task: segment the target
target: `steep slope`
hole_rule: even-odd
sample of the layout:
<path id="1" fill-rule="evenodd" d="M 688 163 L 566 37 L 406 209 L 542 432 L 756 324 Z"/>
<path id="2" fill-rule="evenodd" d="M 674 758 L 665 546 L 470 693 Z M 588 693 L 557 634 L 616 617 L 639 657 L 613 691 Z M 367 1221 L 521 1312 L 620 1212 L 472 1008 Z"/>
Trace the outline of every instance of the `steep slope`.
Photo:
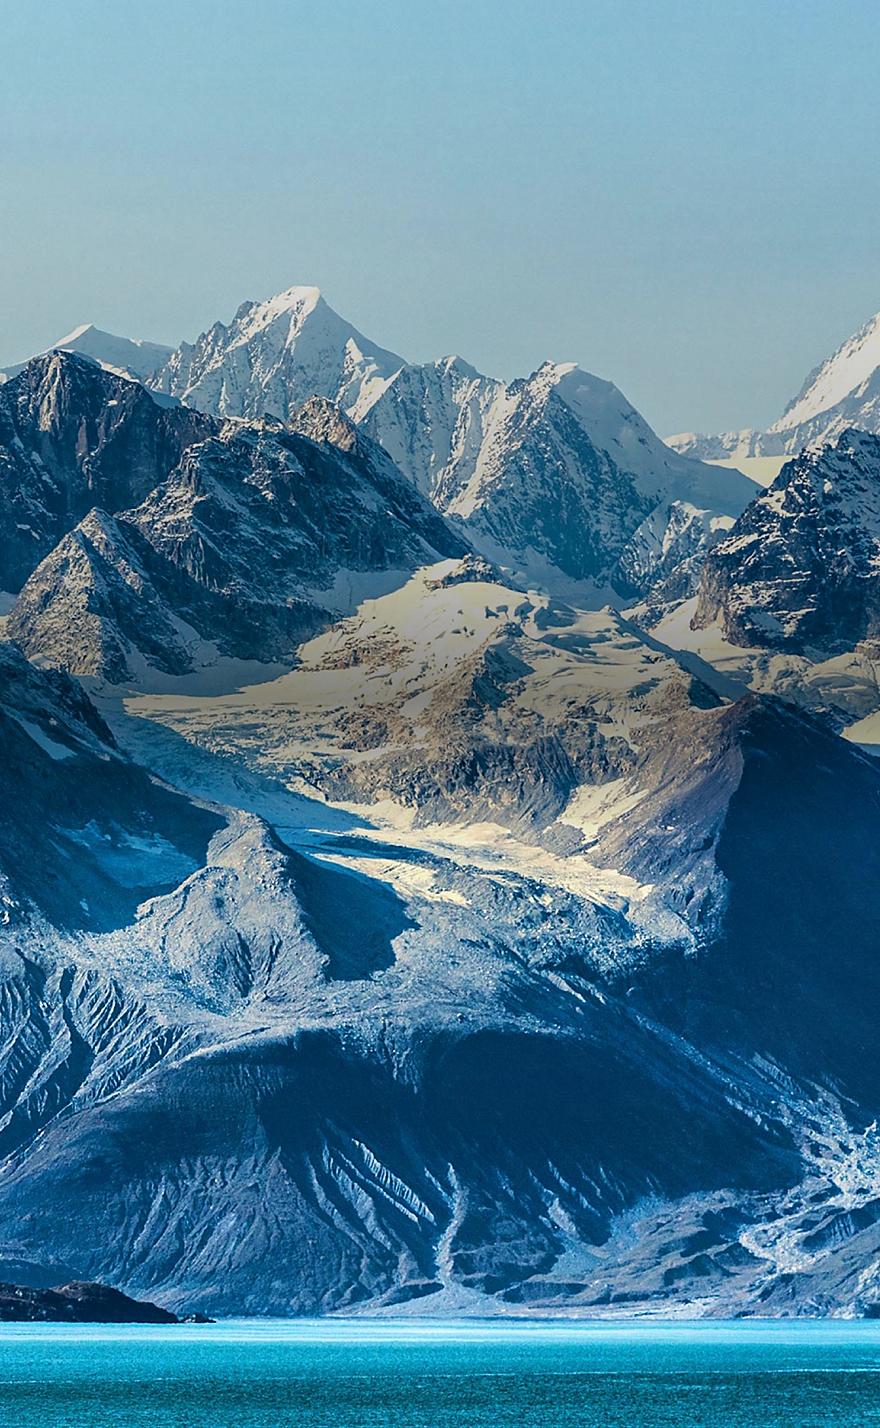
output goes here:
<path id="1" fill-rule="evenodd" d="M 394 461 L 439 508 L 443 509 L 478 468 L 487 432 L 504 397 L 505 384 L 481 374 L 460 358 L 452 356 L 429 364 L 404 366 L 381 388 L 360 418 L 361 426 L 386 449 Z"/>
<path id="2" fill-rule="evenodd" d="M 770 428 L 771 432 L 785 434 L 805 431 L 824 422 L 824 430 L 814 432 L 827 440 L 839 434 L 839 429 L 831 432 L 830 425 L 842 422 L 846 425 L 870 427 L 867 421 L 858 419 L 859 410 L 869 406 L 875 418 L 880 415 L 877 400 L 880 389 L 880 314 L 879 312 L 809 375 L 797 396 L 789 403 L 780 419 Z"/>
<path id="3" fill-rule="evenodd" d="M 186 404 L 216 416 L 258 418 L 268 415 L 287 420 L 293 410 L 313 395 L 326 398 L 354 413 L 369 399 L 371 392 L 402 365 L 402 359 L 370 342 L 329 307 L 316 287 L 293 287 L 264 302 L 242 303 L 229 326 L 218 321 L 192 344 L 184 342 L 149 381 L 154 390 L 180 399 Z"/>
<path id="4" fill-rule="evenodd" d="M 55 352 L 31 360 L 18 375 L 0 389 L 0 589 L 15 592 L 62 536 L 96 504 L 113 513 L 141 501 L 177 464 L 186 448 L 212 433 L 214 425 L 195 412 L 158 406 L 142 385 L 108 373 L 78 354 Z"/>
<path id="5" fill-rule="evenodd" d="M 44 356 L 55 351 L 74 352 L 97 363 L 100 367 L 117 375 L 140 381 L 146 380 L 171 357 L 173 349 L 160 344 L 121 337 L 105 332 L 90 323 L 76 328 L 37 356 Z M 0 384 L 24 371 L 27 361 L 0 370 Z"/>
<path id="6" fill-rule="evenodd" d="M 443 512 L 464 522 L 471 540 L 527 578 L 572 579 L 629 593 L 640 590 L 715 538 L 755 493 L 753 483 L 736 472 L 723 472 L 680 457 L 662 443 L 617 388 L 570 365 L 546 364 L 528 379 L 507 386 L 480 376 L 456 358 L 425 367 L 405 367 L 383 388 L 361 420 Z"/>
<path id="7" fill-rule="evenodd" d="M 38 673 L 14 646 L 4 642 L 0 646 L 0 718 L 2 725 L 2 817 L 0 821 L 0 861 L 5 891 L 6 928 L 41 916 L 63 929 L 101 929 L 130 914 L 147 894 L 168 890 L 196 866 L 220 820 L 152 781 L 145 772 L 122 756 L 111 735 L 77 684 L 58 671 Z"/>
<path id="8" fill-rule="evenodd" d="M 709 461 L 726 457 L 769 457 L 797 454 L 811 445 L 836 442 L 850 427 L 880 434 L 880 316 L 879 312 L 808 375 L 799 393 L 787 406 L 781 417 L 764 432 L 747 430 L 714 436 L 686 433 L 668 437 L 669 444 L 683 454 Z"/>
<path id="9" fill-rule="evenodd" d="M 223 655 L 242 660 L 292 660 L 297 644 L 328 622 L 332 611 L 347 607 L 350 589 L 367 576 L 400 581 L 402 573 L 440 555 L 463 554 L 464 544 L 402 476 L 381 449 L 350 426 L 336 409 L 316 399 L 295 416 L 301 431 L 237 425 L 188 449 L 170 475 L 137 507 L 114 518 L 95 510 L 64 538 L 27 581 L 10 614 L 9 632 L 29 654 L 76 672 L 118 681 L 150 667 L 167 674 L 183 674 Z"/>
<path id="10" fill-rule="evenodd" d="M 707 556 L 693 623 L 699 628 L 718 620 L 727 639 L 738 645 L 834 654 L 877 636 L 880 622 L 880 437 L 848 430 L 833 446 L 812 450 L 787 463 L 772 486 L 753 501 L 728 534 Z"/>

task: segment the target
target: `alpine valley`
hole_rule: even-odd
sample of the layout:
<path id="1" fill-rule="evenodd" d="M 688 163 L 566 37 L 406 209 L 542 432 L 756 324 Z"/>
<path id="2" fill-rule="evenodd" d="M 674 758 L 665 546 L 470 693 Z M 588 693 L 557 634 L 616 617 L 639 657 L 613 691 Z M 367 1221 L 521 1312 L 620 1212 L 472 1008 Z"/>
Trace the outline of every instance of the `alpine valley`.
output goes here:
<path id="1" fill-rule="evenodd" d="M 4 374 L 0 391 L 0 739 L 0 1278 L 36 1289 L 97 1280 L 177 1314 L 868 1316 L 880 1315 L 880 906 L 880 489 L 879 318 L 819 369 L 770 433 L 662 441 L 613 384 L 558 361 L 507 384 L 454 357 L 416 366 L 364 337 L 309 287 L 293 287 L 172 350 L 85 327 Z M 730 465 L 753 456 L 790 456 L 768 487 Z"/>

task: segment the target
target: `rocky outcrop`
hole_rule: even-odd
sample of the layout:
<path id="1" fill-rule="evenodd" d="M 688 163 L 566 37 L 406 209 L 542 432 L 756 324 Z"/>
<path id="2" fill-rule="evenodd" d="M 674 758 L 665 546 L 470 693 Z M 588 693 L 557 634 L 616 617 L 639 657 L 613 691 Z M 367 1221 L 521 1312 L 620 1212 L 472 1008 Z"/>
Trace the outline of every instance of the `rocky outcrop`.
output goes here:
<path id="1" fill-rule="evenodd" d="M 62 540 L 26 582 L 9 619 L 9 632 L 28 653 L 77 673 L 120 682 L 146 665 L 171 676 L 185 673 L 224 656 L 243 660 L 292 661 L 298 644 L 328 623 L 360 579 L 386 575 L 391 583 L 438 554 L 462 555 L 467 546 L 366 435 L 354 431 L 335 407 L 315 401 L 297 415 L 299 426 L 315 437 L 272 426 L 234 427 L 188 448 L 170 474 L 135 508 L 115 516 L 94 510 Z"/>
<path id="2" fill-rule="evenodd" d="M 54 1289 L 39 1289 L 0 1282 L 0 1322 L 54 1322 L 92 1324 L 174 1324 L 181 1322 L 176 1315 L 152 1303 L 139 1301 L 103 1284 L 73 1282 Z"/>
<path id="3" fill-rule="evenodd" d="M 198 413 L 157 404 L 140 384 L 106 372 L 89 359 L 67 352 L 54 352 L 32 359 L 15 378 L 0 386 L 0 480 L 4 497 L 0 503 L 0 589 L 16 592 L 38 564 L 94 505 L 113 513 L 139 503 L 178 464 L 186 448 L 212 433 L 213 425 Z"/>
<path id="4" fill-rule="evenodd" d="M 735 645 L 758 646 L 787 651 L 837 653 L 880 634 L 880 437 L 848 430 L 834 445 L 807 452 L 786 464 L 771 487 L 752 502 L 730 531 L 707 555 L 693 624 L 698 629 L 718 620 L 727 639 Z"/>

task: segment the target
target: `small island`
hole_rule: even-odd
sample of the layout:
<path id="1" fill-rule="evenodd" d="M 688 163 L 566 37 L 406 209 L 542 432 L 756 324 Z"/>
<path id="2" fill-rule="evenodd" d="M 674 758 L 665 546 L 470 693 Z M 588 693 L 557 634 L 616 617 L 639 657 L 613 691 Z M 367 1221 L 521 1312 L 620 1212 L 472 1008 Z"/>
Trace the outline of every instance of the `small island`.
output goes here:
<path id="1" fill-rule="evenodd" d="M 174 1325 L 184 1322 L 210 1322 L 205 1316 L 193 1314 L 182 1320 L 177 1315 L 150 1302 L 136 1300 L 113 1288 L 99 1283 L 74 1281 L 56 1288 L 38 1288 L 0 1282 L 0 1322 L 43 1322 Z"/>

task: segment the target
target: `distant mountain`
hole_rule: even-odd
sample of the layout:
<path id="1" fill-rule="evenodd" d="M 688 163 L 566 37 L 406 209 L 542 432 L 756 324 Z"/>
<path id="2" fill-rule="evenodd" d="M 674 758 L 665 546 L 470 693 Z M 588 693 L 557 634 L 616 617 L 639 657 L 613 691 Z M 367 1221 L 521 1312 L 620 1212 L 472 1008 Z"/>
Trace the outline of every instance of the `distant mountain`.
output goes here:
<path id="1" fill-rule="evenodd" d="M 105 332 L 91 324 L 85 324 L 75 329 L 48 348 L 45 352 L 60 351 L 75 352 L 90 359 L 108 371 L 137 380 L 146 380 L 169 359 L 173 349 L 164 345 L 121 337 Z M 22 362 L 13 366 L 0 370 L 0 384 L 18 375 L 28 363 Z"/>
<path id="2" fill-rule="evenodd" d="M 760 457 L 784 456 L 785 452 L 784 439 L 756 429 L 745 428 L 713 435 L 691 432 L 676 433 L 665 438 L 666 444 L 672 449 L 692 459 L 708 462 L 734 460 L 750 461 Z"/>
<path id="3" fill-rule="evenodd" d="M 443 512 L 462 521 L 471 541 L 527 578 L 563 577 L 630 592 L 639 591 L 717 536 L 742 510 L 757 488 L 738 472 L 723 472 L 679 456 L 664 445 L 616 387 L 569 364 L 545 364 L 529 378 L 507 385 L 479 375 L 456 357 L 422 367 L 404 367 L 384 386 L 361 419 L 363 425 Z"/>
<path id="4" fill-rule="evenodd" d="M 822 363 L 810 373 L 797 396 L 788 404 L 781 417 L 765 432 L 746 430 L 714 436 L 684 433 L 669 437 L 668 443 L 683 454 L 704 460 L 797 454 L 808 446 L 836 441 L 848 428 L 858 428 L 880 434 L 880 316 L 879 312 Z"/>
<path id="5" fill-rule="evenodd" d="M 878 313 L 808 376 L 801 390 L 770 430 L 783 436 L 788 443 L 795 432 L 800 441 L 804 432 L 815 433 L 807 439 L 828 439 L 838 435 L 845 426 L 871 427 L 865 417 L 871 417 L 875 423 L 880 421 L 880 313 Z"/>
<path id="6" fill-rule="evenodd" d="M 331 309 L 315 287 L 293 287 L 267 301 L 242 303 L 229 326 L 218 321 L 193 343 L 183 343 L 149 381 L 152 388 L 214 416 L 254 418 L 270 415 L 286 421 L 294 409 L 313 396 L 321 396 L 355 415 L 381 385 L 402 365 L 404 360 L 372 343 Z"/>
<path id="7" fill-rule="evenodd" d="M 506 389 L 503 382 L 483 375 L 459 357 L 451 356 L 431 363 L 403 365 L 373 396 L 372 401 L 360 415 L 360 425 L 382 444 L 398 465 L 431 500 L 445 509 L 480 464 L 488 429 L 495 423 Z"/>

